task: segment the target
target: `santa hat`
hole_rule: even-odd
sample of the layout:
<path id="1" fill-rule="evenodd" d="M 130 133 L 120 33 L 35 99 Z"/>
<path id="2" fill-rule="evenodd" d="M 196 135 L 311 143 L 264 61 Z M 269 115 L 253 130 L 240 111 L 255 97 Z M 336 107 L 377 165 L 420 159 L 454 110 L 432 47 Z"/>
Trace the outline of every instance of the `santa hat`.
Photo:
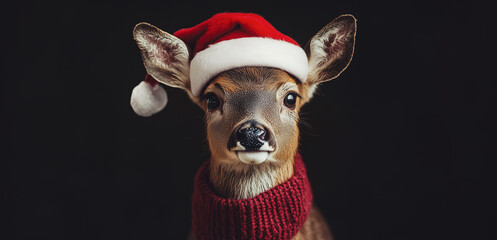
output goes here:
<path id="1" fill-rule="evenodd" d="M 194 96 L 198 96 L 209 81 L 218 74 L 231 69 L 246 66 L 262 66 L 278 68 L 289 73 L 302 82 L 306 81 L 308 70 L 308 59 L 303 49 L 294 40 L 278 31 L 261 16 L 250 13 L 220 13 L 193 27 L 177 31 L 173 35 L 185 42 L 193 51 L 193 57 L 190 63 L 190 72 L 191 90 Z M 167 96 L 165 92 L 151 76 L 147 75 L 146 80 L 141 83 L 134 89 L 131 98 L 131 104 L 136 113 L 141 116 L 149 116 L 163 109 L 167 102 Z"/>

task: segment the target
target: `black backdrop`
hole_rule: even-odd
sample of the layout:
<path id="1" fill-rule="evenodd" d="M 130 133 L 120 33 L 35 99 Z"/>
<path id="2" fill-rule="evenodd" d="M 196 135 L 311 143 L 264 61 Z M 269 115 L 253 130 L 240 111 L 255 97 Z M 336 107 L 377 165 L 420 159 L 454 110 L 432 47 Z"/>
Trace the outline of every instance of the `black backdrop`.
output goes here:
<path id="1" fill-rule="evenodd" d="M 145 70 L 131 34 L 133 26 L 140 21 L 149 22 L 169 32 L 197 24 L 218 12 L 229 11 L 256 12 L 268 19 L 275 27 L 304 45 L 319 29 L 341 13 L 352 13 L 359 19 L 355 56 L 349 68 L 337 79 L 322 86 L 320 93 L 305 108 L 301 151 L 307 165 L 317 204 L 323 211 L 337 239 L 495 239 L 495 186 L 491 179 L 495 168 L 495 132 L 491 130 L 496 120 L 494 100 L 496 93 L 495 59 L 489 51 L 493 44 L 489 37 L 495 29 L 489 4 L 451 2 L 441 3 L 410 1 L 377 2 L 369 1 L 280 1 L 219 2 L 215 1 L 168 1 L 96 3 L 67 2 L 51 3 L 39 1 L 4 6 L 2 15 L 1 146 L 1 235 L 8 239 L 183 239 L 190 228 L 190 200 L 193 176 L 200 165 L 209 155 L 204 138 L 202 111 L 191 103 L 182 91 L 168 88 L 170 102 L 164 111 L 148 119 L 135 116 L 129 105 L 130 91 L 144 78 Z"/>

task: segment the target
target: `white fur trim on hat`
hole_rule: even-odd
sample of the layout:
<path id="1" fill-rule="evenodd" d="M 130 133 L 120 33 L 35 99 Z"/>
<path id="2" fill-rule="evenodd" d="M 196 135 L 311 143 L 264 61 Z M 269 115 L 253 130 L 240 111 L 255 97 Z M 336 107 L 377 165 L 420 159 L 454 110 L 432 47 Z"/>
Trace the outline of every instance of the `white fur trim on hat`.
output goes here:
<path id="1" fill-rule="evenodd" d="M 132 108 L 137 115 L 144 117 L 148 117 L 162 110 L 166 105 L 168 100 L 166 92 L 163 87 L 158 84 L 151 84 L 145 81 L 143 81 L 133 89 L 131 96 L 130 103 Z"/>
<path id="2" fill-rule="evenodd" d="M 264 66 L 277 68 L 286 71 L 296 77 L 302 82 L 305 82 L 308 72 L 308 61 L 307 56 L 302 48 L 294 44 L 285 41 L 268 38 L 254 37 L 247 37 L 222 41 L 218 43 L 211 45 L 204 50 L 197 53 L 191 61 L 190 70 L 191 88 L 192 92 L 195 96 L 199 96 L 206 83 L 218 74 L 234 68 L 248 66 Z"/>

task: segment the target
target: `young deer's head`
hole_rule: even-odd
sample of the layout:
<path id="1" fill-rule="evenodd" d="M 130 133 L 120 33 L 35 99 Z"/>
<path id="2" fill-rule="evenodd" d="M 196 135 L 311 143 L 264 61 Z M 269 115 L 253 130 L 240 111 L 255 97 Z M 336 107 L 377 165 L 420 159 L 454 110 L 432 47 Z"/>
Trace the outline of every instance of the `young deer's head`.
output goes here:
<path id="1" fill-rule="evenodd" d="M 142 52 L 143 60 L 149 74 L 166 85 L 184 89 L 195 103 L 205 111 L 205 117 L 208 141 L 211 154 L 211 170 L 210 179 L 214 188 L 221 196 L 239 199 L 252 197 L 288 179 L 293 173 L 293 160 L 298 148 L 299 132 L 298 125 L 300 108 L 311 99 L 316 88 L 320 83 L 334 79 L 347 67 L 352 58 L 355 43 L 356 21 L 352 15 L 342 15 L 331 22 L 318 32 L 309 42 L 305 48 L 308 60 L 309 74 L 303 83 L 287 72 L 277 68 L 249 66 L 230 69 L 212 77 L 198 95 L 192 92 L 189 74 L 190 54 L 187 46 L 183 41 L 146 23 L 139 23 L 134 30 L 134 36 Z"/>

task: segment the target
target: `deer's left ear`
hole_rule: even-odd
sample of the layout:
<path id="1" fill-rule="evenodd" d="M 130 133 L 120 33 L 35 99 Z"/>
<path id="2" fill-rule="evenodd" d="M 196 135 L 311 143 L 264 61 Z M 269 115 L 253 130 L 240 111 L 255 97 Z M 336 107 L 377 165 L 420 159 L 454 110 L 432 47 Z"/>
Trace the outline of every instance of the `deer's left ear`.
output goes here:
<path id="1" fill-rule="evenodd" d="M 308 43 L 305 48 L 309 61 L 309 73 L 305 84 L 309 86 L 309 97 L 311 97 L 318 84 L 327 81 L 331 80 L 339 76 L 348 66 L 352 58 L 354 50 L 356 30 L 356 20 L 354 16 L 350 15 L 341 15 L 328 24 L 317 33 Z"/>
<path id="2" fill-rule="evenodd" d="M 188 48 L 184 42 L 173 35 L 163 31 L 156 27 L 150 24 L 144 22 L 137 24 L 133 30 L 133 35 L 141 52 L 144 64 L 148 73 L 156 80 L 169 86 L 183 89 L 190 92 L 189 65 L 189 52 Z"/>

